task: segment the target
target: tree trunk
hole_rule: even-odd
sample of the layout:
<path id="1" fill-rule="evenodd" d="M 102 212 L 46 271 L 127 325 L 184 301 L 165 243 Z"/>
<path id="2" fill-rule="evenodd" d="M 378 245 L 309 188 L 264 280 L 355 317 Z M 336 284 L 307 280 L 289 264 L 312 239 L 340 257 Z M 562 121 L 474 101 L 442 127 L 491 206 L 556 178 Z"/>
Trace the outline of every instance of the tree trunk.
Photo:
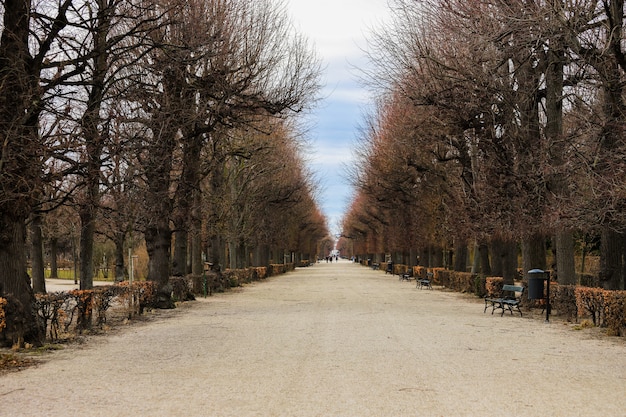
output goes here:
<path id="1" fill-rule="evenodd" d="M 115 278 L 115 282 L 121 282 L 125 280 L 125 276 L 126 270 L 124 263 L 124 247 L 125 233 L 116 233 L 114 238 L 115 250 L 115 272 L 114 270 Z"/>
<path id="2" fill-rule="evenodd" d="M 0 293 L 13 295 L 22 307 L 14 319 L 20 323 L 18 346 L 27 341 L 39 345 L 43 340 L 43 331 L 32 308 L 34 297 L 27 273 L 25 250 L 25 221 L 36 202 L 33 190 L 41 190 L 41 163 L 43 156 L 43 149 L 38 136 L 38 120 L 41 103 L 39 84 L 39 70 L 30 53 L 30 32 L 31 0 L 3 2 L 2 25 L 2 32 L 0 40 L 0 141 L 1 145 L 0 160 L 0 182 L 2 189 L 0 200 Z"/>
<path id="3" fill-rule="evenodd" d="M 555 237 L 557 274 L 557 282 L 563 285 L 573 285 L 577 284 L 577 280 L 575 268 L 575 263 L 574 244 L 573 233 L 568 230 L 557 232 Z"/>
<path id="4" fill-rule="evenodd" d="M 426 267 L 430 267 L 430 252 L 428 248 L 429 247 L 426 247 L 422 248 L 420 253 L 421 253 L 419 261 L 419 265 L 422 266 Z"/>
<path id="5" fill-rule="evenodd" d="M 457 241 L 455 245 L 454 264 L 454 271 L 465 272 L 467 271 L 468 247 L 466 242 Z"/>
<path id="6" fill-rule="evenodd" d="M 492 268 L 492 272 L 493 276 L 500 277 L 504 275 L 504 267 L 502 262 L 504 249 L 503 248 L 504 245 L 502 239 L 494 239 L 491 243 L 492 263 L 491 261 Z"/>
<path id="7" fill-rule="evenodd" d="M 95 220 L 92 206 L 85 205 L 80 210 L 81 227 L 80 228 L 80 250 L 79 254 L 80 258 L 80 290 L 93 289 L 94 264 L 93 257 L 94 240 L 95 232 Z"/>
<path id="8" fill-rule="evenodd" d="M 510 240 L 506 242 L 505 249 L 505 255 L 503 259 L 504 267 L 504 271 L 503 276 L 505 284 L 513 284 L 518 277 L 518 247 L 517 242 Z"/>
<path id="9" fill-rule="evenodd" d="M 443 267 L 444 265 L 444 253 L 442 248 L 437 246 L 433 246 L 430 248 L 431 252 L 431 256 L 430 256 L 432 260 L 431 267 Z"/>
<path id="10" fill-rule="evenodd" d="M 201 224 L 195 224 L 192 232 L 191 243 L 191 273 L 194 275 L 201 275 L 203 271 L 202 252 L 202 239 L 200 231 L 201 231 Z"/>
<path id="11" fill-rule="evenodd" d="M 43 242 L 41 224 L 41 216 L 38 214 L 33 214 L 32 221 L 30 226 L 31 232 L 31 245 L 32 249 L 31 254 L 31 272 L 33 289 L 35 293 L 44 294 L 46 293 L 46 288 L 44 272 Z"/>
<path id="12" fill-rule="evenodd" d="M 539 234 L 535 234 L 523 240 L 522 245 L 522 270 L 525 280 L 528 280 L 528 271 L 535 269 L 546 270 L 546 246 L 545 237 Z"/>
<path id="13" fill-rule="evenodd" d="M 230 241 L 228 242 L 229 262 L 229 269 L 237 269 L 237 250 L 236 245 L 234 242 Z"/>
<path id="14" fill-rule="evenodd" d="M 203 244 L 202 236 L 202 232 L 201 203 L 201 193 L 199 189 L 193 191 L 193 199 L 194 203 L 191 215 L 191 223 L 192 227 L 191 232 L 191 271 L 193 275 L 201 275 L 203 272 L 203 262 L 202 255 L 203 251 L 202 242 Z"/>
<path id="15" fill-rule="evenodd" d="M 559 171 L 565 162 L 564 157 L 566 153 L 566 142 L 563 138 L 563 112 L 562 105 L 565 55 L 563 51 L 563 46 L 559 44 L 562 40 L 557 38 L 550 40 L 550 49 L 547 55 L 548 59 L 546 71 L 546 115 L 547 121 L 545 131 L 549 144 L 550 154 L 552 158 L 551 162 Z M 568 285 L 577 284 L 574 256 L 574 243 L 572 231 L 566 229 L 555 232 L 554 243 L 556 250 L 556 271 L 558 283 Z M 549 180 L 549 187 L 555 195 L 561 198 L 569 196 L 567 177 L 559 175 L 554 175 Z"/>
<path id="16" fill-rule="evenodd" d="M 608 290 L 619 290 L 623 288 L 623 283 L 622 272 L 624 269 L 623 265 L 624 243 L 624 236 L 612 230 L 606 228 L 602 231 L 601 240 L 601 252 L 599 277 L 601 287 Z"/>
<path id="17" fill-rule="evenodd" d="M 480 264 L 479 247 L 478 243 L 474 244 L 471 271 L 469 271 L 473 274 L 477 274 L 479 270 Z"/>
<path id="18" fill-rule="evenodd" d="M 26 259 L 24 249 L 26 245 L 25 239 L 26 227 L 23 219 L 12 217 L 6 213 L 0 213 L 0 297 L 13 297 L 19 304 L 19 308 L 14 309 L 16 315 L 7 319 L 8 325 L 4 332 L 11 334 L 13 340 L 8 341 L 22 348 L 25 342 L 41 345 L 44 339 L 45 331 L 42 327 L 33 308 L 35 299 L 25 267 Z"/>
<path id="19" fill-rule="evenodd" d="M 480 263 L 481 267 L 480 269 L 482 274 L 486 276 L 491 276 L 492 272 L 491 264 L 489 254 L 489 246 L 484 243 L 480 243 L 478 248 L 480 255 Z"/>
<path id="20" fill-rule="evenodd" d="M 493 263 L 493 275 L 498 276 L 502 276 L 505 284 L 513 284 L 517 276 L 517 245 L 515 241 L 498 239 L 492 243 Z"/>
<path id="21" fill-rule="evenodd" d="M 170 228 L 163 224 L 157 226 L 148 228 L 145 233 L 146 246 L 149 258 L 148 267 L 148 279 L 157 283 L 157 296 L 156 307 L 164 309 L 169 308 L 174 308 L 175 306 L 171 298 L 172 287 L 169 282 L 170 264 L 171 234 Z M 165 223 L 161 220 L 160 223 Z"/>
<path id="22" fill-rule="evenodd" d="M 187 225 L 182 222 L 175 226 L 176 230 L 174 234 L 174 254 L 172 266 L 172 275 L 177 276 L 186 276 L 188 247 L 188 238 Z"/>
<path id="23" fill-rule="evenodd" d="M 221 248 L 222 244 L 220 237 L 217 235 L 213 235 L 209 240 L 209 246 L 208 251 L 209 255 L 208 262 L 212 264 L 211 269 L 215 272 L 220 272 L 222 268 L 221 266 L 222 258 L 222 252 Z"/>
<path id="24" fill-rule="evenodd" d="M 81 220 L 80 239 L 80 290 L 93 289 L 93 280 L 95 271 L 93 253 L 97 214 L 100 207 L 100 182 L 104 144 L 107 134 L 103 131 L 101 113 L 108 67 L 108 49 L 107 40 L 108 32 L 114 11 L 108 9 L 108 4 L 106 0 L 97 0 L 98 17 L 93 33 L 93 45 L 92 58 L 93 72 L 89 81 L 89 90 L 85 112 L 81 120 L 82 135 L 85 142 L 84 150 L 85 170 L 85 186 L 83 193 L 84 198 L 79 209 L 79 215 Z"/>
<path id="25" fill-rule="evenodd" d="M 58 238 L 51 238 L 49 243 L 50 259 L 50 278 L 58 278 Z"/>

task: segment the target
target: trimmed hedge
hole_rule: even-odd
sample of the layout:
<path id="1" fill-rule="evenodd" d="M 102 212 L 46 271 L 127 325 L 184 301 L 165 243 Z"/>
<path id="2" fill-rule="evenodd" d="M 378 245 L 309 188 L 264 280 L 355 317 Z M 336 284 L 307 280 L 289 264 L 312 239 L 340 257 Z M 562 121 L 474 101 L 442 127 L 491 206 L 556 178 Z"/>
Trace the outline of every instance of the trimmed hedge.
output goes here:
<path id="1" fill-rule="evenodd" d="M 604 295 L 605 306 L 604 307 L 604 318 L 607 329 L 607 334 L 615 336 L 622 336 L 626 335 L 626 291 L 606 291 Z"/>
<path id="2" fill-rule="evenodd" d="M 427 279 L 428 269 L 428 268 L 421 266 L 414 266 L 413 269 L 413 276 L 419 279 Z"/>
<path id="3" fill-rule="evenodd" d="M 54 341 L 58 339 L 61 331 L 67 333 L 73 331 L 79 334 L 92 328 L 94 315 L 98 327 L 103 328 L 107 321 L 107 312 L 115 302 L 127 307 L 128 317 L 142 313 L 146 309 L 152 309 L 156 300 L 156 284 L 151 281 L 140 281 L 130 285 L 126 282 L 114 285 L 99 286 L 89 290 L 73 290 L 66 292 L 57 292 L 35 295 L 35 309 L 45 328 L 46 336 L 49 340 Z M 0 309 L 0 317 L 5 313 Z"/>
<path id="4" fill-rule="evenodd" d="M 585 287 L 578 287 L 575 292 L 579 315 L 581 316 L 586 312 L 590 315 L 594 325 L 599 326 L 603 325 L 604 307 L 604 301 L 605 290 L 597 288 Z"/>
<path id="5" fill-rule="evenodd" d="M 402 274 L 410 272 L 409 271 L 409 269 L 408 265 L 402 264 L 396 264 L 394 265 L 393 274 L 398 275 Z"/>
<path id="6" fill-rule="evenodd" d="M 502 292 L 504 284 L 504 277 L 486 277 L 485 280 L 486 296 L 491 297 L 499 297 Z"/>
<path id="7" fill-rule="evenodd" d="M 295 264 L 293 263 L 287 263 L 285 264 L 271 264 L 270 267 L 269 272 L 269 276 L 273 276 L 282 274 L 286 273 L 295 269 Z"/>
<path id="8" fill-rule="evenodd" d="M 567 321 L 577 321 L 578 317 L 578 305 L 576 301 L 576 290 L 577 286 L 573 285 L 561 285 L 551 281 L 550 302 L 552 307 L 557 310 L 558 313 L 563 315 Z"/>
<path id="9" fill-rule="evenodd" d="M 223 292 L 233 287 L 237 287 L 243 284 L 264 279 L 269 276 L 267 267 L 251 267 L 251 268 L 227 270 L 219 274 L 215 272 L 211 271 L 206 272 L 202 275 L 189 275 L 184 278 L 192 293 L 198 295 L 202 294 L 206 295 L 210 295 L 216 292 Z"/>
<path id="10" fill-rule="evenodd" d="M 433 273 L 433 280 L 432 284 L 435 285 L 443 285 L 442 283 L 442 279 L 441 274 L 447 271 L 445 268 L 439 267 L 435 267 L 437 268 L 429 268 L 428 271 L 432 273 Z"/>

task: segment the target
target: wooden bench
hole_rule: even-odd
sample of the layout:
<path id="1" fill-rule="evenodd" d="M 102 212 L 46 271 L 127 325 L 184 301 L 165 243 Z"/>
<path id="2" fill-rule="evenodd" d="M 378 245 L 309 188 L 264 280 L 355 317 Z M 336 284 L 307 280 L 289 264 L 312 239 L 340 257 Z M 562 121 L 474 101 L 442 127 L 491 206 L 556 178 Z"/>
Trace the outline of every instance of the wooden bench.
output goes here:
<path id="1" fill-rule="evenodd" d="M 378 270 L 380 268 L 380 264 L 378 263 L 373 263 L 372 265 L 372 269 L 374 270 Z"/>
<path id="2" fill-rule="evenodd" d="M 489 306 L 491 306 L 493 315 L 495 310 L 500 309 L 502 310 L 501 316 L 503 316 L 505 310 L 509 310 L 512 316 L 513 310 L 516 309 L 522 317 L 522 312 L 520 308 L 521 299 L 524 289 L 522 286 L 508 285 L 504 285 L 500 297 L 485 297 L 485 301 L 484 314 Z M 516 294 L 519 293 L 519 296 Z"/>
<path id="3" fill-rule="evenodd" d="M 416 278 L 416 288 L 423 289 L 424 287 L 432 290 L 433 288 L 431 282 L 433 277 L 433 273 L 432 272 L 428 272 L 427 274 L 427 278 Z"/>

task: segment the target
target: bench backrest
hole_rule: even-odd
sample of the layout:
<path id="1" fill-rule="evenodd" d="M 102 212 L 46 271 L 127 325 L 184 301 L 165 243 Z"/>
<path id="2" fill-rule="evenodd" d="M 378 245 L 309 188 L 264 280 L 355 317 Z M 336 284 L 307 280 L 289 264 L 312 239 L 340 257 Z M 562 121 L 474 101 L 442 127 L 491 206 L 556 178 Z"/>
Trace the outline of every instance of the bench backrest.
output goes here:
<path id="1" fill-rule="evenodd" d="M 523 294 L 524 288 L 523 286 L 507 285 L 505 284 L 502 289 L 503 292 L 506 291 L 517 293 L 518 292 Z"/>

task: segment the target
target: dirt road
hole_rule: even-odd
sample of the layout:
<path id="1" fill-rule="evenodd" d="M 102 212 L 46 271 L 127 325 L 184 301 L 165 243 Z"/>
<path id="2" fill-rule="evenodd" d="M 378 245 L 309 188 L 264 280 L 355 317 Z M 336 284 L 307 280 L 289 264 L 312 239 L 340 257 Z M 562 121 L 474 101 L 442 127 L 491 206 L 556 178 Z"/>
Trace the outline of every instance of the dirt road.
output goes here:
<path id="1" fill-rule="evenodd" d="M 598 339 L 588 330 L 577 331 L 557 321 L 548 324 L 536 319 L 483 314 L 482 303 L 460 294 L 416 289 L 414 285 L 348 262 L 318 264 L 229 293 L 201 299 L 175 311 L 159 312 L 150 324 L 133 325 L 113 335 L 91 339 L 85 346 L 69 348 L 53 354 L 49 361 L 37 367 L 0 376 L 0 416 L 450 416 L 626 416 L 626 345 L 622 339 Z"/>

